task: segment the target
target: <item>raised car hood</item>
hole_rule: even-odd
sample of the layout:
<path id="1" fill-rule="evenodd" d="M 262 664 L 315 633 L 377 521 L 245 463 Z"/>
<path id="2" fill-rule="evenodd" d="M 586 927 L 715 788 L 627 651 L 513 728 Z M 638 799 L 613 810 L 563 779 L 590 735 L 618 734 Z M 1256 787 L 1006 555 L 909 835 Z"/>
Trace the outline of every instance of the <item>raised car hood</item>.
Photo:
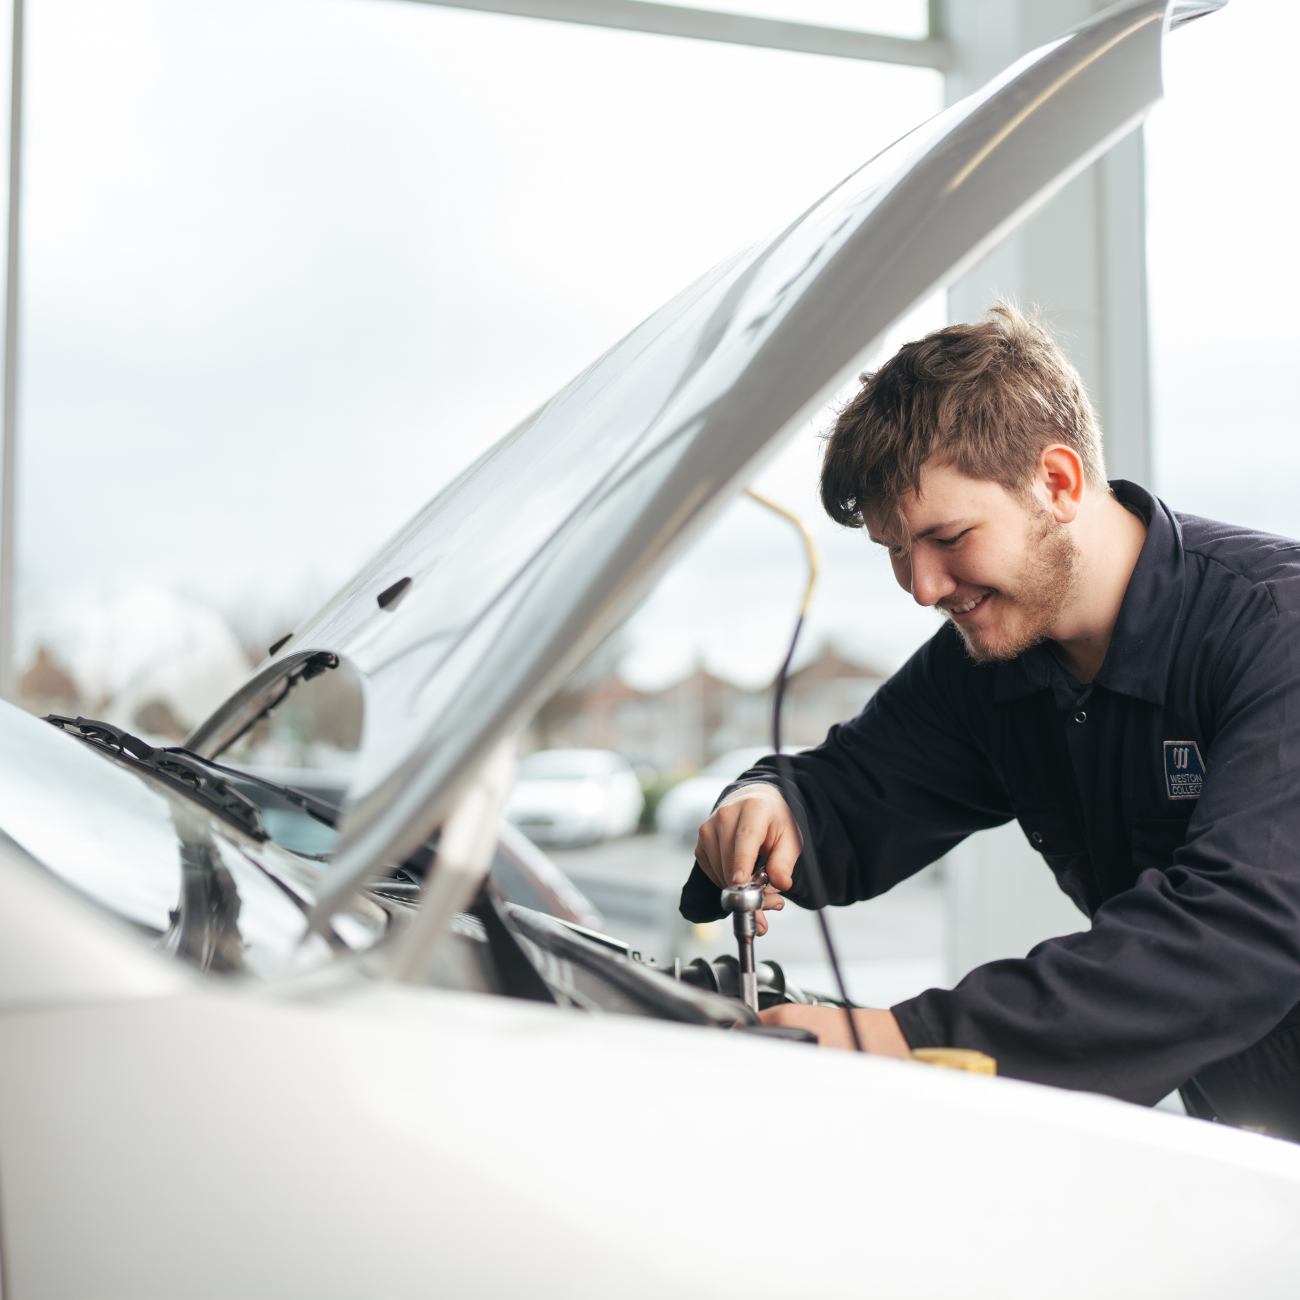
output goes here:
<path id="1" fill-rule="evenodd" d="M 937 116 L 870 161 L 782 232 L 739 252 L 673 299 L 477 461 L 419 514 L 190 738 L 191 748 L 216 753 L 281 689 L 286 675 L 319 651 L 347 657 L 365 684 L 366 712 L 359 764 L 323 907 L 328 908 L 383 864 L 402 860 L 446 816 L 461 782 L 497 741 L 519 726 L 578 662 L 631 611 L 677 551 L 709 521 L 775 448 L 846 379 L 888 328 L 921 298 L 954 279 L 1082 169 L 1137 125 L 1161 95 L 1161 46 L 1167 27 L 1218 4 L 1129 0 L 1026 56 L 981 91 Z M 408 578 L 400 598 L 381 609 L 378 597 Z"/>

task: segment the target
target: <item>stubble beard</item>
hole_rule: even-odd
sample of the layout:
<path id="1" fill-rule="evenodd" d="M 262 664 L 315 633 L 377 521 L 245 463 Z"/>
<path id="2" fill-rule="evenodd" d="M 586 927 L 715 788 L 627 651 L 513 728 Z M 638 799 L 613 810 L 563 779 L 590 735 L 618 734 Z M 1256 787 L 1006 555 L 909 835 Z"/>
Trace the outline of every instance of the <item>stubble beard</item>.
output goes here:
<path id="1" fill-rule="evenodd" d="M 1079 555 L 1068 528 L 1056 521 L 1048 511 L 1039 509 L 1039 527 L 1029 546 L 1026 563 L 1014 590 L 996 592 L 1002 599 L 1014 607 L 1016 617 L 993 630 L 993 635 L 986 638 L 976 629 L 955 624 L 970 657 L 981 664 L 1012 660 L 1048 638 L 1049 632 L 1079 581 Z"/>

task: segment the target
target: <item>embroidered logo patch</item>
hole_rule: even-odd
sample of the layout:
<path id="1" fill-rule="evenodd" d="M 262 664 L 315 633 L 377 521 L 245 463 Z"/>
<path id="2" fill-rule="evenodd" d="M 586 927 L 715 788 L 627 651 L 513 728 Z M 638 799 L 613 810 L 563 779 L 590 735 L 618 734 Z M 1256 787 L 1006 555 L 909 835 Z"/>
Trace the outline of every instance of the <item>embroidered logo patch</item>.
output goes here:
<path id="1" fill-rule="evenodd" d="M 1198 746 L 1195 741 L 1164 741 L 1165 771 L 1168 795 L 1171 800 L 1199 798 L 1202 792 L 1205 772 Z"/>

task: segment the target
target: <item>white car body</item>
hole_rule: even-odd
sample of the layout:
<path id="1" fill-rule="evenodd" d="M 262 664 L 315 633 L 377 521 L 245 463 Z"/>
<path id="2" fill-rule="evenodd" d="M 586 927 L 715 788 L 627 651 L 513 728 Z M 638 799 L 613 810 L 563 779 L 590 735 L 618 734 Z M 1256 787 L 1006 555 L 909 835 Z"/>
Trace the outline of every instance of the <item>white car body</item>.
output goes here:
<path id="1" fill-rule="evenodd" d="M 1291 1297 L 1300 1258 L 1300 1149 L 1285 1143 L 1089 1095 L 696 1029 L 385 983 L 265 994 L 220 986 L 155 958 L 103 917 L 0 851 L 0 1153 L 3 1157 L 6 1297 L 505 1296 L 831 1297 L 867 1294 L 908 1300 L 1166 1297 Z"/>
<path id="2" fill-rule="evenodd" d="M 584 749 L 540 750 L 521 761 L 518 778 L 506 804 L 505 817 L 537 844 L 575 846 L 628 835 L 636 830 L 645 802 L 638 778 L 627 760 L 612 751 Z"/>
<path id="3" fill-rule="evenodd" d="M 443 493 L 177 751 L 160 752 L 79 719 L 48 725 L 0 705 L 0 1279 L 6 1300 L 466 1295 L 942 1298 L 1294 1296 L 1300 1268 L 1300 1147 L 1102 1097 L 802 1046 L 748 1034 L 742 1004 L 688 988 L 535 911 L 502 909 L 480 888 L 492 860 L 515 734 L 550 691 L 636 605 L 668 560 L 914 301 L 950 280 L 1137 122 L 1160 96 L 1160 49 L 1169 27 L 1216 4 L 1128 0 L 1040 50 L 879 157 L 784 232 L 732 259 L 634 332 Z M 355 667 L 367 697 L 363 744 L 336 851 L 321 862 L 274 845 L 212 757 L 306 676 L 331 670 L 343 656 Z"/>

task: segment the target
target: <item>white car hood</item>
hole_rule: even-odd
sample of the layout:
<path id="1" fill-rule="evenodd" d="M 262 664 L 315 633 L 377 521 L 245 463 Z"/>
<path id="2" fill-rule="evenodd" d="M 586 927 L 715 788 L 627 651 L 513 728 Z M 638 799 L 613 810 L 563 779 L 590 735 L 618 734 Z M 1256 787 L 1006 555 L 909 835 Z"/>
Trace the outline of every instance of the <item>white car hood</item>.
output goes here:
<path id="1" fill-rule="evenodd" d="M 897 1300 L 1124 1300 L 1129 1297 L 1290 1299 L 1300 1258 L 1300 1147 L 1084 1094 L 618 1016 L 598 1017 L 525 1002 L 380 984 L 320 1005 L 220 992 L 0 1019 L 0 1150 L 4 1154 L 7 1280 L 16 1294 L 168 1296 L 499 1296 L 768 1298 L 873 1296 Z"/>
<path id="2" fill-rule="evenodd" d="M 327 912 L 386 862 L 401 861 L 446 817 L 461 784 L 496 742 L 519 726 L 598 641 L 626 617 L 678 550 L 749 480 L 762 460 L 848 376 L 893 323 L 923 296 L 950 282 L 1097 156 L 1137 126 L 1161 94 L 1161 46 L 1170 24 L 1219 5 L 1127 0 L 1025 57 L 982 90 L 931 120 L 873 159 L 780 233 L 743 250 L 689 287 L 585 371 L 445 489 L 186 742 L 200 753 L 216 753 L 283 688 L 284 676 L 321 651 L 346 657 L 361 677 L 366 697 L 364 735 L 342 835 L 320 905 Z M 401 599 L 381 609 L 379 596 L 405 580 Z"/>

